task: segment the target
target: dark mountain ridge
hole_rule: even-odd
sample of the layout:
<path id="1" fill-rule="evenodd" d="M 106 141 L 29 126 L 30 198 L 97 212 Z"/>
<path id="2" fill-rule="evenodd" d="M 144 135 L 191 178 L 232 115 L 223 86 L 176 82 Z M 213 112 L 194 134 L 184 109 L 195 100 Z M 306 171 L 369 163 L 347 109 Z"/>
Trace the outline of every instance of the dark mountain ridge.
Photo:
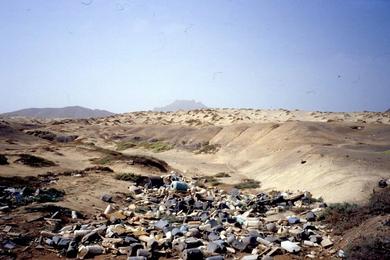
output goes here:
<path id="1" fill-rule="evenodd" d="M 105 117 L 109 116 L 114 115 L 114 113 L 104 110 L 95 109 L 91 109 L 79 106 L 67 106 L 69 107 L 55 108 L 29 108 L 15 111 L 2 114 L 0 116 L 6 117 L 21 116 L 25 117 L 42 118 L 88 118 Z"/>

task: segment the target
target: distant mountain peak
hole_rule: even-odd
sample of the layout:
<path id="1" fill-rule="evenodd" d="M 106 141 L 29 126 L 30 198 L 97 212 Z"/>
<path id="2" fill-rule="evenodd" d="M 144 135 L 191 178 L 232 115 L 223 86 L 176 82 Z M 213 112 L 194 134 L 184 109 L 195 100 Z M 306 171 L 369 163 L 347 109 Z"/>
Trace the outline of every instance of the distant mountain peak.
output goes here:
<path id="1" fill-rule="evenodd" d="M 162 107 L 157 107 L 153 109 L 153 111 L 166 112 L 175 112 L 180 110 L 189 111 L 187 110 L 204 109 L 208 107 L 203 104 L 203 103 L 195 101 L 196 100 L 176 100 L 172 102 L 172 103 Z"/>
<path id="2" fill-rule="evenodd" d="M 95 109 L 91 109 L 79 106 L 67 106 L 69 107 L 55 108 L 29 108 L 1 114 L 1 116 L 10 117 L 14 116 L 18 116 L 38 118 L 75 118 L 73 119 L 80 118 L 88 118 L 105 117 L 109 116 L 114 115 L 114 113 L 104 110 Z"/>

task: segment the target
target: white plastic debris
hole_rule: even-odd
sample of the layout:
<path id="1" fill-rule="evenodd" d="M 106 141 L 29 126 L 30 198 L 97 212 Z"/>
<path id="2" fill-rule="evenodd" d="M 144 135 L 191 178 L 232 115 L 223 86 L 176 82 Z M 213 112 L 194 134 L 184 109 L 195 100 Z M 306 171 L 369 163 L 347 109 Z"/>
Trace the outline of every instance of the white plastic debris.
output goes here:
<path id="1" fill-rule="evenodd" d="M 281 247 L 287 251 L 291 253 L 298 252 L 301 250 L 301 247 L 294 243 L 289 241 L 285 241 L 281 242 Z"/>

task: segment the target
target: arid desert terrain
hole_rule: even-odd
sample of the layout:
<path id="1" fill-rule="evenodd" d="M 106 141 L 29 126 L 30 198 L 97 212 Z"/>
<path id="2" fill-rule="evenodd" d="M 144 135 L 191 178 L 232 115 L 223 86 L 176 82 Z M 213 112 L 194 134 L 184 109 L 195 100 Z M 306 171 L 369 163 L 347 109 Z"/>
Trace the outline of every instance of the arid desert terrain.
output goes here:
<path id="1" fill-rule="evenodd" d="M 0 153 L 7 162 L 0 166 L 1 189 L 25 186 L 45 190 L 53 187 L 53 194 L 58 190 L 63 192 L 58 200 L 27 203 L 2 211 L 0 225 L 11 227 L 11 233 L 30 233 L 35 239 L 50 221 L 38 210 L 29 212 L 28 207 L 48 204 L 76 211 L 87 219 L 91 219 L 105 211 L 107 204 L 101 197 L 104 193 L 112 196 L 113 205 L 118 208 L 128 205 L 129 182 L 119 178 L 127 174 L 150 176 L 160 176 L 174 172 L 189 180 L 194 177 L 205 182 L 205 187 L 229 191 L 237 188 L 244 194 L 279 191 L 296 193 L 308 191 L 319 201 L 329 204 L 346 202 L 352 205 L 366 205 L 373 193 L 378 190 L 378 181 L 390 179 L 390 113 L 368 112 L 339 113 L 278 110 L 232 109 L 203 109 L 199 110 L 172 112 L 134 112 L 93 119 L 55 119 L 49 120 L 18 117 L 2 118 L 0 122 Z M 332 249 L 316 248 L 314 257 L 331 258 L 336 256 L 341 249 L 360 236 L 361 231 L 349 229 L 336 235 L 328 225 L 327 231 L 333 242 Z M 3 257 L 27 257 L 47 259 L 58 257 L 58 250 L 37 248 L 29 243 L 22 247 L 15 243 L 18 250 L 16 255 L 4 253 Z M 357 225 L 377 228 L 379 221 L 389 221 L 389 215 L 378 214 L 374 216 L 366 216 Z M 275 259 L 301 259 L 310 254 L 309 248 L 302 254 L 283 251 L 274 255 Z M 114 256 L 108 252 L 101 257 L 108 259 Z M 2 236 L 7 236 L 7 232 L 1 232 Z"/>

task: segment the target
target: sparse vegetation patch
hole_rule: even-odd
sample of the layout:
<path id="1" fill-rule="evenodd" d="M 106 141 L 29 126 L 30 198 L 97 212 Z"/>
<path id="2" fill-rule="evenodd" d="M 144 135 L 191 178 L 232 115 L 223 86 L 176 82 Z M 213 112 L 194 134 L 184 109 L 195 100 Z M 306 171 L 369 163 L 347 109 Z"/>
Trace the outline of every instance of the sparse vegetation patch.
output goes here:
<path id="1" fill-rule="evenodd" d="M 383 154 L 390 155 L 390 150 L 385 150 L 387 151 L 383 151 Z"/>
<path id="2" fill-rule="evenodd" d="M 231 177 L 228 173 L 222 172 L 218 173 L 214 176 L 217 178 L 226 178 Z"/>
<path id="3" fill-rule="evenodd" d="M 351 228 L 359 225 L 369 218 L 374 216 L 381 215 L 390 214 L 390 195 L 389 197 L 390 188 L 388 187 L 372 194 L 367 205 L 359 206 L 355 204 L 345 203 L 340 203 L 330 204 L 319 218 L 323 220 L 332 226 L 334 230 L 334 233 L 338 235 Z"/>
<path id="4" fill-rule="evenodd" d="M 19 157 L 21 157 L 14 162 L 25 164 L 23 165 L 26 165 L 32 167 L 49 167 L 57 165 L 53 162 L 44 158 L 28 154 L 20 154 Z"/>
<path id="5" fill-rule="evenodd" d="M 240 183 L 235 185 L 234 187 L 238 189 L 255 189 L 260 187 L 260 182 L 252 179 L 244 179 L 243 182 Z"/>
<path id="6" fill-rule="evenodd" d="M 134 142 L 130 141 L 122 141 L 124 142 L 120 142 L 116 144 L 117 147 L 115 148 L 119 151 L 122 151 L 127 149 L 136 147 L 137 146 Z"/>
<path id="7" fill-rule="evenodd" d="M 211 144 L 208 142 L 204 142 L 206 143 L 201 144 L 200 148 L 197 150 L 193 152 L 196 154 L 214 154 L 219 151 L 220 147 L 220 145 L 218 144 Z"/>
<path id="8" fill-rule="evenodd" d="M 115 176 L 114 178 L 118 180 L 127 181 L 137 182 L 143 177 L 134 173 L 120 173 L 116 175 Z"/>
<path id="9" fill-rule="evenodd" d="M 149 150 L 151 150 L 156 153 L 170 150 L 174 147 L 172 145 L 166 142 L 160 141 L 150 142 L 144 141 L 140 142 L 128 141 L 125 141 L 117 143 L 117 150 L 120 151 L 125 150 L 131 148 L 143 148 Z"/>
<path id="10" fill-rule="evenodd" d="M 221 184 L 221 182 L 213 176 L 202 176 L 197 180 L 196 185 L 203 187 L 206 187 L 208 185 L 213 186 L 217 186 Z"/>

